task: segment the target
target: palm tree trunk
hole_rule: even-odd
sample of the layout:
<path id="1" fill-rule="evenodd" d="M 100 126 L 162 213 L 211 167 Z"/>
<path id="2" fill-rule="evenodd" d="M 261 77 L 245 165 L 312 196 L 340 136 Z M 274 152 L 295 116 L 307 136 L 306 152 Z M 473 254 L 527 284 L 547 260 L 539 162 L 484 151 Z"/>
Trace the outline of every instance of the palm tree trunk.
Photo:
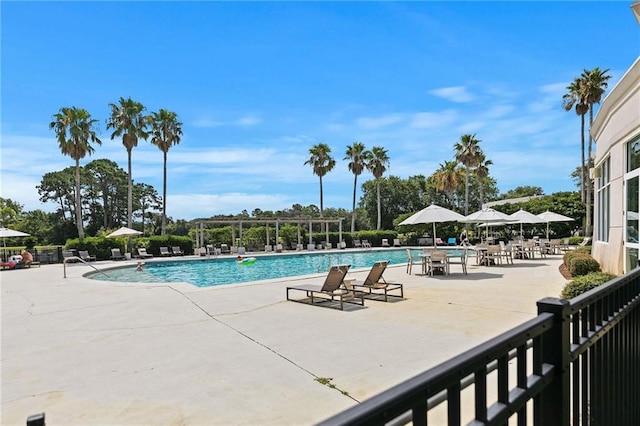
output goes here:
<path id="1" fill-rule="evenodd" d="M 163 176 L 163 209 L 162 216 L 161 231 L 161 235 L 164 236 L 166 231 L 166 199 L 167 177 L 167 153 L 165 150 L 163 154 L 164 159 Z M 143 220 L 144 222 L 144 215 Z"/>
<path id="2" fill-rule="evenodd" d="M 585 138 L 584 134 L 585 128 L 585 124 L 584 113 L 581 116 L 581 176 L 580 174 L 581 180 L 580 179 L 581 188 L 580 186 L 581 194 L 581 200 L 583 203 L 586 201 L 585 192 Z"/>
<path id="3" fill-rule="evenodd" d="M 357 180 L 357 176 L 358 175 L 354 174 L 354 187 L 353 192 L 352 211 L 351 230 L 351 234 L 354 235 L 355 231 L 355 214 L 356 196 Z"/>
<path id="4" fill-rule="evenodd" d="M 377 184 L 377 230 L 381 230 L 381 203 L 380 188 L 380 184 L 378 179 Z"/>
<path id="5" fill-rule="evenodd" d="M 465 216 L 469 215 L 468 210 L 468 206 L 469 178 L 469 171 L 468 166 L 465 166 Z"/>
<path id="6" fill-rule="evenodd" d="M 132 215 L 133 205 L 132 182 L 132 154 L 131 149 L 127 149 L 128 157 L 128 183 L 127 206 L 127 223 L 129 228 L 132 228 Z"/>
<path id="7" fill-rule="evenodd" d="M 76 185 L 76 207 L 75 211 L 76 217 L 76 223 L 79 237 L 80 241 L 84 239 L 84 232 L 82 219 L 82 215 L 80 187 L 80 170 L 79 159 L 76 159 L 75 181 Z"/>
<path id="8" fill-rule="evenodd" d="M 320 186 L 320 216 L 323 217 L 323 189 L 322 176 L 319 176 Z M 320 226 L 320 232 L 323 233 L 324 231 L 324 223 L 321 223 Z"/>

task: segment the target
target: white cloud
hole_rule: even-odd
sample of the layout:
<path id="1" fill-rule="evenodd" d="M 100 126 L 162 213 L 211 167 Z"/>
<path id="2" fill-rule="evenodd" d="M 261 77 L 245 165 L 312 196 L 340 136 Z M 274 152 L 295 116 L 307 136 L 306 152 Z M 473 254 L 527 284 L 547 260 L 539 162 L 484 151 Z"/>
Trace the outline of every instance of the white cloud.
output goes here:
<path id="1" fill-rule="evenodd" d="M 467 91 L 466 87 L 462 86 L 456 86 L 454 87 L 447 87 L 436 89 L 429 91 L 429 93 L 435 96 L 448 100 L 452 102 L 461 103 L 466 103 L 471 102 L 476 98 Z"/>
<path id="2" fill-rule="evenodd" d="M 440 112 L 421 112 L 413 114 L 409 125 L 414 128 L 418 128 L 422 129 L 427 128 L 432 128 L 445 127 L 451 125 L 457 118 L 457 113 L 452 110 L 447 110 Z"/>

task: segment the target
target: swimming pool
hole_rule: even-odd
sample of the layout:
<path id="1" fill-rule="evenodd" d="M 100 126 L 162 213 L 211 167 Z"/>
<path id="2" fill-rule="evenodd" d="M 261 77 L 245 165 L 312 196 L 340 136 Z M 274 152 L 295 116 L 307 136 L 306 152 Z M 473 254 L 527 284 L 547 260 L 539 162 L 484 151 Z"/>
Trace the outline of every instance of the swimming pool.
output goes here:
<path id="1" fill-rule="evenodd" d="M 405 264 L 407 260 L 406 249 L 392 249 L 323 253 L 303 253 L 255 256 L 258 260 L 253 264 L 239 265 L 234 258 L 198 258 L 179 260 L 168 260 L 147 262 L 143 271 L 136 271 L 135 265 L 107 270 L 105 274 L 94 272 L 87 274 L 88 278 L 107 281 L 149 283 L 186 282 L 198 287 L 205 287 L 323 273 L 327 272 L 331 265 L 350 264 L 352 269 L 369 268 L 377 261 L 388 260 L 390 265 Z M 414 249 L 412 254 L 417 257 L 423 250 Z"/>

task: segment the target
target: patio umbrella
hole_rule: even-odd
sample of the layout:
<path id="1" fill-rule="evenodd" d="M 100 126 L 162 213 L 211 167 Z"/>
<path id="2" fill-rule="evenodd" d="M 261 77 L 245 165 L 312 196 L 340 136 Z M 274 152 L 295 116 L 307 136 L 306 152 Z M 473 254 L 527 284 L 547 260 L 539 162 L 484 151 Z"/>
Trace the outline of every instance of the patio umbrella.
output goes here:
<path id="1" fill-rule="evenodd" d="M 432 204 L 409 217 L 400 223 L 399 225 L 406 225 L 425 224 L 432 223 L 433 227 L 433 238 L 434 246 L 436 246 L 436 231 L 435 224 L 439 223 L 455 221 L 462 221 L 466 218 L 464 216 L 456 212 L 434 204 Z"/>
<path id="2" fill-rule="evenodd" d="M 512 221 L 511 217 L 503 213 L 490 208 L 486 208 L 470 214 L 463 219 L 462 222 L 469 223 L 480 223 L 486 226 L 486 236 L 488 236 L 488 228 L 490 224 L 495 223 L 511 222 Z"/>
<path id="3" fill-rule="evenodd" d="M 540 218 L 547 223 L 546 231 L 547 239 L 549 239 L 549 223 L 554 222 L 573 221 L 574 219 L 548 210 L 547 211 L 537 215 Z"/>
<path id="4" fill-rule="evenodd" d="M 144 234 L 141 232 L 124 226 L 106 236 L 108 238 L 129 237 Z M 131 250 L 131 239 L 129 239 L 129 244 Z"/>
<path id="5" fill-rule="evenodd" d="M 3 258 L 5 257 L 6 249 L 6 238 L 15 237 L 21 237 L 30 236 L 30 234 L 15 230 L 3 227 L 0 227 L 0 237 L 2 237 L 3 243 Z"/>
<path id="6" fill-rule="evenodd" d="M 545 222 L 545 220 L 525 210 L 521 209 L 509 216 L 512 218 L 513 223 L 520 223 L 520 234 L 522 238 L 523 232 L 523 224 L 528 223 L 526 224 L 543 223 Z"/>

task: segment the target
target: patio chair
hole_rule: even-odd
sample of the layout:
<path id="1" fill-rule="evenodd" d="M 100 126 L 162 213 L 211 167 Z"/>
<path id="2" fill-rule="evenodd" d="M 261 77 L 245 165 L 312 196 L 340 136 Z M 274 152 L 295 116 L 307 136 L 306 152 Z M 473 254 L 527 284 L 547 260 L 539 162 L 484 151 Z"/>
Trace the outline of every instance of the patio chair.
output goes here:
<path id="1" fill-rule="evenodd" d="M 224 243 L 223 242 L 220 246 L 220 250 L 221 254 L 227 254 L 231 253 L 231 251 L 228 245 Z"/>
<path id="2" fill-rule="evenodd" d="M 427 266 L 427 270 L 428 274 L 432 276 L 438 271 L 442 272 L 445 275 L 449 275 L 449 271 L 450 272 L 447 254 L 445 251 L 432 250 L 429 255 L 426 259 Z"/>
<path id="3" fill-rule="evenodd" d="M 511 244 L 505 244 L 505 242 L 501 240 L 499 242 L 500 249 L 500 253 L 499 254 L 501 258 L 501 261 L 503 258 L 508 265 L 509 263 L 513 264 L 513 248 Z"/>
<path id="4" fill-rule="evenodd" d="M 83 261 L 87 262 L 96 260 L 96 257 L 94 256 L 89 255 L 88 251 L 84 250 L 80 250 L 78 253 L 78 257 L 82 259 Z"/>
<path id="5" fill-rule="evenodd" d="M 137 249 L 138 253 L 138 257 L 142 259 L 145 258 L 151 258 L 154 256 L 151 254 L 147 253 L 146 248 L 139 248 Z"/>
<path id="6" fill-rule="evenodd" d="M 401 243 L 399 238 L 398 240 L 397 238 L 393 240 L 393 247 L 401 247 Z"/>
<path id="7" fill-rule="evenodd" d="M 388 241 L 388 239 L 382 239 L 381 244 L 382 247 L 390 247 L 390 245 Z"/>
<path id="8" fill-rule="evenodd" d="M 350 283 L 356 293 L 362 293 L 370 298 L 373 296 L 383 296 L 386 303 L 389 297 L 403 298 L 403 284 L 395 283 L 387 283 L 383 276 L 383 274 L 388 264 L 388 261 L 379 261 L 374 263 L 374 264 L 363 282 L 354 281 Z M 399 289 L 399 295 L 395 294 L 389 294 L 390 291 L 394 291 Z"/>
<path id="9" fill-rule="evenodd" d="M 124 260 L 125 258 L 125 257 L 121 252 L 119 248 L 112 248 L 111 251 L 111 259 L 114 260 Z"/>
<path id="10" fill-rule="evenodd" d="M 344 279 L 351 265 L 337 265 L 330 268 L 323 285 L 313 285 L 313 284 L 293 286 L 286 288 L 287 300 L 302 303 L 313 305 L 324 306 L 344 310 L 344 304 L 347 303 L 364 306 L 364 300 L 363 293 L 354 291 L 347 288 L 341 288 L 344 283 Z M 291 298 L 290 291 L 297 291 L 305 293 L 305 297 L 297 299 Z"/>
<path id="11" fill-rule="evenodd" d="M 184 256 L 184 253 L 179 246 L 173 246 L 172 249 L 172 254 L 175 256 Z"/>
<path id="12" fill-rule="evenodd" d="M 447 262 L 449 269 L 451 265 L 461 265 L 463 273 L 466 275 L 467 273 L 467 269 L 468 251 L 466 247 L 462 250 L 460 256 L 453 255 L 449 256 L 447 256 Z"/>
<path id="13" fill-rule="evenodd" d="M 362 244 L 360 240 L 359 239 L 355 239 L 353 240 L 354 248 L 362 248 Z"/>
<path id="14" fill-rule="evenodd" d="M 448 237 L 447 244 L 450 246 L 455 246 L 457 243 L 457 241 L 455 237 L 450 237 L 449 239 Z"/>
<path id="15" fill-rule="evenodd" d="M 406 249 L 407 253 L 407 264 L 406 273 L 411 274 L 413 265 L 423 265 L 422 259 L 418 259 L 414 258 L 412 254 L 411 249 L 408 248 Z M 424 274 L 424 269 L 423 272 Z"/>
<path id="16" fill-rule="evenodd" d="M 362 248 L 370 248 L 368 249 L 372 248 L 372 247 L 371 243 L 367 240 L 362 240 Z"/>
<path id="17" fill-rule="evenodd" d="M 172 256 L 172 253 L 170 252 L 168 247 L 160 247 L 159 249 L 160 251 L 160 255 L 163 257 L 168 257 Z"/>

